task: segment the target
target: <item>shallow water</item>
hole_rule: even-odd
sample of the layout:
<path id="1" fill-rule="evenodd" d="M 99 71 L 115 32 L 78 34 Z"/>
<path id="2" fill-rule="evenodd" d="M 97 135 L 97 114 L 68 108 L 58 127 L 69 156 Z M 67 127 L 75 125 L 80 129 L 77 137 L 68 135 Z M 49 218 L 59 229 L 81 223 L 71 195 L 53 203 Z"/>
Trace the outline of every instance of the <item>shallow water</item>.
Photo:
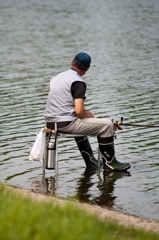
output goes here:
<path id="1" fill-rule="evenodd" d="M 85 51 L 92 56 L 91 68 L 84 77 L 87 84 L 87 92 L 86 109 L 92 111 L 96 117 L 104 117 L 120 121 L 120 117 L 124 117 L 124 122 L 159 125 L 158 117 L 159 113 L 159 86 L 158 82 L 159 74 L 158 66 L 159 58 L 159 0 L 150 0 L 135 1 L 125 0 L 115 1 L 101 0 L 81 1 L 77 3 L 71 0 L 64 1 L 38 0 L 25 1 L 15 0 L 9 0 L 5 2 L 0 1 L 0 37 L 1 41 L 0 50 L 0 86 L 1 117 L 0 160 L 0 180 L 7 184 L 47 194 L 53 194 L 59 197 L 74 199 L 112 208 L 116 210 L 142 217 L 159 220 L 159 145 L 158 140 L 159 128 L 125 127 L 116 133 L 116 154 L 119 160 L 126 162 L 130 162 L 132 166 L 128 173 L 108 173 L 100 169 L 101 171 L 85 169 L 85 165 L 75 144 L 74 140 L 59 139 L 59 168 L 58 187 L 56 188 L 54 171 L 46 171 L 45 179 L 43 176 L 41 163 L 28 161 L 28 157 L 36 135 L 44 125 L 44 113 L 51 77 L 62 71 L 67 70 L 75 54 L 81 51 Z M 97 145 L 96 138 L 89 138 L 96 156 L 97 156 Z"/>

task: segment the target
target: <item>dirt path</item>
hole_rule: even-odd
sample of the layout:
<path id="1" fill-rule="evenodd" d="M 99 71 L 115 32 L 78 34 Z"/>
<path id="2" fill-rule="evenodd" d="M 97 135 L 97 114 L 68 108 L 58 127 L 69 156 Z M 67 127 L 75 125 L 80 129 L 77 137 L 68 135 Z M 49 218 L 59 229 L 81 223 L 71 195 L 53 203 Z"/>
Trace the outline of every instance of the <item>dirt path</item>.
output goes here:
<path id="1" fill-rule="evenodd" d="M 98 206 L 86 204 L 84 203 L 76 202 L 76 204 L 79 209 L 83 209 L 88 212 L 92 214 L 95 214 L 98 218 L 103 220 L 108 219 L 112 221 L 116 220 L 120 225 L 123 225 L 127 227 L 132 227 L 149 231 L 158 232 L 159 234 L 159 222 L 149 219 L 144 219 L 140 218 L 130 215 L 122 213 L 112 210 Z M 47 196 L 42 194 L 36 193 L 30 190 L 22 189 L 14 188 L 16 187 L 7 186 L 7 189 L 10 189 L 10 191 L 17 192 L 21 194 L 25 197 L 28 197 L 34 200 L 39 201 L 53 201 L 57 203 L 58 204 L 63 204 L 67 202 L 71 202 L 71 201 L 51 196 Z"/>

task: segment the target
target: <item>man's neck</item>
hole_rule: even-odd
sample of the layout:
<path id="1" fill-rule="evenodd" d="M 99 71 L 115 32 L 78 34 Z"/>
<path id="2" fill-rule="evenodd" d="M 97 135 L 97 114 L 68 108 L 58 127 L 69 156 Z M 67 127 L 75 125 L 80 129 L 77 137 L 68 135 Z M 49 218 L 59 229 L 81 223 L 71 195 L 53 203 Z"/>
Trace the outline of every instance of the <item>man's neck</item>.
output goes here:
<path id="1" fill-rule="evenodd" d="M 80 70 L 77 70 L 77 68 L 73 67 L 70 68 L 78 73 L 78 75 L 83 76 L 80 74 Z"/>

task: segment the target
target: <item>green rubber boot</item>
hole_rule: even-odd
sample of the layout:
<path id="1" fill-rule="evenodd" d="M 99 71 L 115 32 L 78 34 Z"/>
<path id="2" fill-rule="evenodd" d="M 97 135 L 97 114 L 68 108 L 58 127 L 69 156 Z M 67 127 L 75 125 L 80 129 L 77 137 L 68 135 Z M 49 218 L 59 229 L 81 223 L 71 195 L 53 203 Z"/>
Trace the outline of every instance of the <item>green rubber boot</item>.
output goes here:
<path id="1" fill-rule="evenodd" d="M 87 167 L 97 167 L 98 165 L 98 160 L 94 157 L 93 152 L 88 139 L 87 137 L 76 137 L 75 140 L 80 151 L 83 158 L 85 162 Z M 100 165 L 104 164 L 102 163 L 104 162 L 100 161 Z"/>
<path id="2" fill-rule="evenodd" d="M 112 137 L 106 138 L 102 138 L 98 137 L 99 147 L 102 156 L 103 162 L 103 168 L 107 170 L 116 171 L 124 171 L 130 168 L 132 166 L 128 163 L 122 163 L 118 161 L 117 160 L 115 155 L 114 142 L 113 135 Z"/>

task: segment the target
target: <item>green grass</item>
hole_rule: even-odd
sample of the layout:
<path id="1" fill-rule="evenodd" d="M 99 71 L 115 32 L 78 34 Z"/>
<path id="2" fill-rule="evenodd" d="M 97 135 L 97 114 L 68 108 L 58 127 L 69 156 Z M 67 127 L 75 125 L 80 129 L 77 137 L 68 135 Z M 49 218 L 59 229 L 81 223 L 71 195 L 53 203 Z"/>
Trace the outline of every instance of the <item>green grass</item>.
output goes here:
<path id="1" fill-rule="evenodd" d="M 39 202 L 31 200 L 27 198 L 23 198 L 21 195 L 10 192 L 3 186 L 0 186 L 0 239 L 3 240 L 45 240 L 50 240 L 54 239 L 61 240 L 107 240 L 119 240 L 123 239 L 127 240 L 132 239 L 141 240 L 145 240 L 149 239 L 158 240 L 159 238 L 159 234 L 147 232 L 141 230 L 137 230 L 130 228 L 125 228 L 120 226 L 115 223 L 101 221 L 94 216 L 87 213 L 83 210 L 79 210 L 74 203 L 68 203 L 63 206 L 60 206 L 51 202 Z"/>

